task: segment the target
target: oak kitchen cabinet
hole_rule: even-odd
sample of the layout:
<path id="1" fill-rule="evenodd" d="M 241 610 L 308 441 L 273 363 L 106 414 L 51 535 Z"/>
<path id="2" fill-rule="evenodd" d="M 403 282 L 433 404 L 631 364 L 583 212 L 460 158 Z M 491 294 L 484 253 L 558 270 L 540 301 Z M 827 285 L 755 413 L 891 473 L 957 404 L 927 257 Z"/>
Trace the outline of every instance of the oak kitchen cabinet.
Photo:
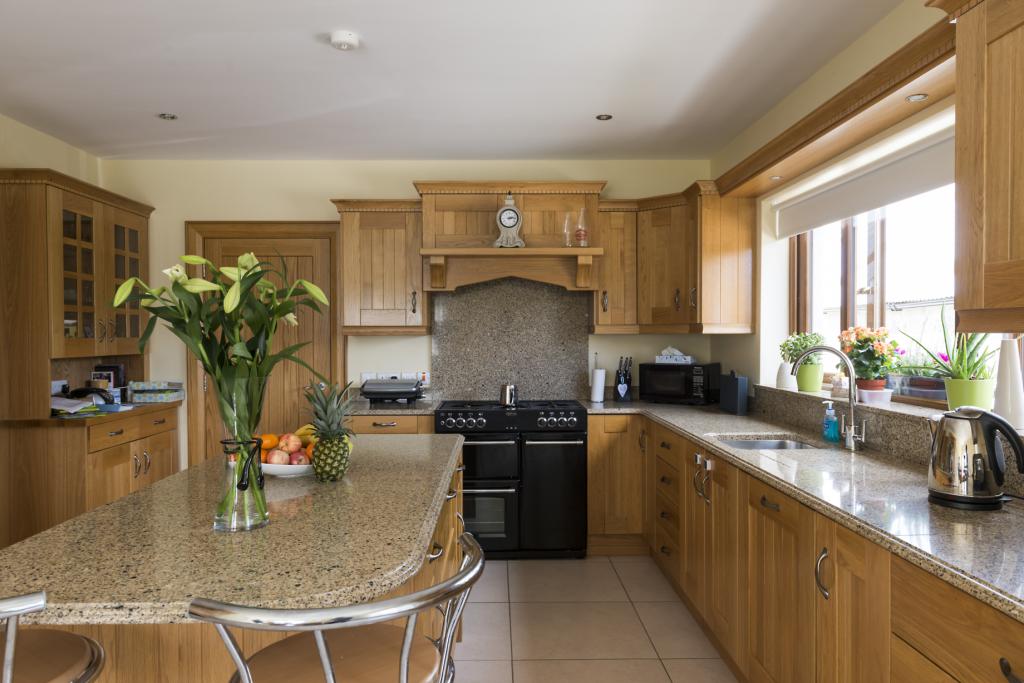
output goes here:
<path id="1" fill-rule="evenodd" d="M 596 230 L 592 241 L 593 245 L 604 249 L 604 254 L 598 259 L 595 266 L 597 285 L 595 294 L 592 332 L 596 334 L 634 334 L 639 332 L 638 320 L 637 265 L 637 202 L 602 200 L 599 205 Z"/>
<path id="2" fill-rule="evenodd" d="M 434 415 L 376 414 L 370 415 L 355 415 L 350 418 L 349 426 L 355 434 L 434 434 Z"/>
<path id="3" fill-rule="evenodd" d="M 985 0 L 958 17 L 956 27 L 956 60 L 957 106 L 955 130 L 956 152 L 955 172 L 956 196 L 955 305 L 960 331 L 1024 332 L 1024 138 L 1024 131 L 1019 122 L 1024 100 L 1024 0 Z"/>
<path id="4" fill-rule="evenodd" d="M 642 446 L 643 417 L 635 415 L 589 415 L 588 420 L 588 548 L 594 554 L 631 554 L 644 551 L 644 505 L 643 484 L 645 461 Z"/>
<path id="5" fill-rule="evenodd" d="M 343 333 L 352 335 L 369 334 L 399 334 L 420 335 L 429 334 L 429 297 L 423 290 L 423 272 L 420 252 L 423 242 L 422 210 L 420 200 L 401 201 L 333 200 L 340 214 L 341 230 L 343 290 Z"/>
<path id="6" fill-rule="evenodd" d="M 146 321 L 136 301 L 115 309 L 110 304 L 116 286 L 127 278 L 148 273 L 148 218 L 154 208 L 53 171 L 38 169 L 0 169 L 0 239 L 5 247 L 0 252 L 0 265 L 8 288 L 4 298 L 3 320 L 10 333 L 5 336 L 5 352 L 0 355 L 0 373 L 5 380 L 0 391 L 0 419 L 41 419 L 49 416 L 49 386 L 53 360 L 116 358 L 119 363 L 141 355 L 137 345 Z"/>

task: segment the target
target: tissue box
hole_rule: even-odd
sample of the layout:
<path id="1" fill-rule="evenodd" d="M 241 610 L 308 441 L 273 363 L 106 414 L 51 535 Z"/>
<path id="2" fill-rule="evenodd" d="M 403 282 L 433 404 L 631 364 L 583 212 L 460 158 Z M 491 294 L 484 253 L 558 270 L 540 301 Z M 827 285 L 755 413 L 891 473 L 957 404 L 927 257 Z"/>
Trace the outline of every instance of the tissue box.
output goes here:
<path id="1" fill-rule="evenodd" d="M 694 364 L 695 360 L 692 356 L 684 355 L 666 355 L 658 354 L 655 359 L 655 364 L 670 364 L 689 365 Z"/>

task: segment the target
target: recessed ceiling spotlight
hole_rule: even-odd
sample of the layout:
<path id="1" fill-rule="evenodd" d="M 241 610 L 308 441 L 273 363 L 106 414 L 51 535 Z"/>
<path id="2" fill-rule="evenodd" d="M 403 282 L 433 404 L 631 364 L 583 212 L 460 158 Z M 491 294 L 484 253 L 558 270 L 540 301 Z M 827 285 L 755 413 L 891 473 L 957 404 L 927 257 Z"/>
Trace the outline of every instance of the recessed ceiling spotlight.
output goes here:
<path id="1" fill-rule="evenodd" d="M 779 175 L 773 175 L 769 177 L 771 181 L 775 182 L 779 181 L 783 179 L 783 177 Z"/>
<path id="2" fill-rule="evenodd" d="M 612 119 L 614 117 L 610 114 L 598 114 L 595 118 L 600 121 L 607 121 Z"/>
<path id="3" fill-rule="evenodd" d="M 347 30 L 335 30 L 330 35 L 330 42 L 332 46 L 341 51 L 349 51 L 357 49 L 360 45 L 360 39 L 358 34 L 353 31 Z"/>
<path id="4" fill-rule="evenodd" d="M 167 121 L 173 121 L 179 118 L 177 114 L 166 112 L 162 112 L 155 115 L 160 119 Z"/>
<path id="5" fill-rule="evenodd" d="M 915 103 L 925 101 L 929 96 L 925 93 L 918 93 L 916 94 L 911 94 L 905 98 L 907 102 L 911 103 Z"/>

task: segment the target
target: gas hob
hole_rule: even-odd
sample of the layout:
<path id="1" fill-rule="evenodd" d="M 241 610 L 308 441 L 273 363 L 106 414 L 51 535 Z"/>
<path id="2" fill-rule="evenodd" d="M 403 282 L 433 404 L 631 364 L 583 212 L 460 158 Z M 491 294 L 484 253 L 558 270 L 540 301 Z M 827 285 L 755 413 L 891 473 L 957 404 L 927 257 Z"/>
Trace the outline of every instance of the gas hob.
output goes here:
<path id="1" fill-rule="evenodd" d="M 552 431 L 586 431 L 586 411 L 578 401 L 566 400 L 523 400 L 512 406 L 503 406 L 495 401 L 443 401 L 435 411 L 435 432 L 442 433 Z"/>

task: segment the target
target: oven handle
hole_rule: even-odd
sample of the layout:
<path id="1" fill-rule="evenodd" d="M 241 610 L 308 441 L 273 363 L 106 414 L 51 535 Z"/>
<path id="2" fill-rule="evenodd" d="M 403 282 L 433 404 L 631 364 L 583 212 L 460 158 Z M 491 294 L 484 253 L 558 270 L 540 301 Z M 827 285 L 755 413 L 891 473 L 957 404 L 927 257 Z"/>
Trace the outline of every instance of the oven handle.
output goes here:
<path id="1" fill-rule="evenodd" d="M 524 442 L 526 446 L 541 445 L 584 445 L 584 440 L 570 440 L 560 441 L 556 440 L 540 441 L 534 441 L 528 440 Z"/>
<path id="2" fill-rule="evenodd" d="M 463 495 L 470 494 L 512 494 L 517 493 L 517 489 L 512 488 L 506 489 L 463 489 Z"/>
<path id="3" fill-rule="evenodd" d="M 516 445 L 517 442 L 513 440 L 501 441 L 473 441 L 467 440 L 464 442 L 464 446 L 487 446 L 510 445 Z"/>

